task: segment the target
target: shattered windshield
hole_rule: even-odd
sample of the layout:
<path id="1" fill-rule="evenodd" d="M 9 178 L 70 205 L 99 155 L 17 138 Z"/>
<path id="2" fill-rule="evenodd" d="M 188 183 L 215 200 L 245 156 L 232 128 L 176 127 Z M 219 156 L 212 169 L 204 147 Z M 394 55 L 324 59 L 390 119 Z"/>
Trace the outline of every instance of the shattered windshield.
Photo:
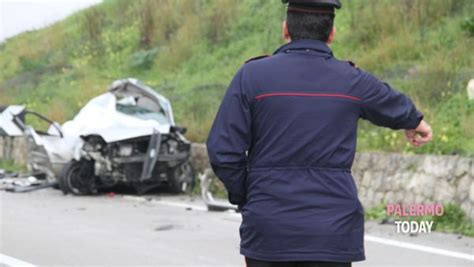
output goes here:
<path id="1" fill-rule="evenodd" d="M 128 105 L 117 103 L 116 107 L 118 111 L 131 116 L 145 120 L 154 120 L 158 121 L 160 124 L 168 124 L 170 123 L 164 111 L 160 108 L 159 112 L 154 111 L 141 107 L 132 105 Z"/>

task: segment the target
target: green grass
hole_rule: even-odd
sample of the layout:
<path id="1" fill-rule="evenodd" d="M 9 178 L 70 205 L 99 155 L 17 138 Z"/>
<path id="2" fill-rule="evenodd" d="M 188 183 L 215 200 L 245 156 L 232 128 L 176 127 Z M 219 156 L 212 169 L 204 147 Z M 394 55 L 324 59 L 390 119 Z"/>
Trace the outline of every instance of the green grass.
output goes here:
<path id="1" fill-rule="evenodd" d="M 109 1 L 82 11 L 44 29 L 24 33 L 9 39 L 0 46 L 0 104 L 21 103 L 60 122 L 71 119 L 89 99 L 104 92 L 113 80 L 125 77 L 135 77 L 154 87 L 173 102 L 177 122 L 188 127 L 188 136 L 192 141 L 201 142 L 205 140 L 219 103 L 230 80 L 246 59 L 258 55 L 271 53 L 282 43 L 280 29 L 285 13 L 284 6 L 274 1 L 236 0 L 139 0 L 130 2 L 125 0 Z M 336 17 L 337 35 L 332 48 L 338 58 L 355 61 L 358 66 L 375 74 L 410 96 L 424 113 L 426 118 L 434 126 L 434 142 L 420 149 L 409 148 L 402 133 L 378 128 L 364 122 L 359 127 L 358 151 L 382 150 L 396 152 L 474 155 L 474 114 L 473 101 L 467 100 L 465 88 L 474 71 L 474 37 L 472 33 L 474 2 L 469 0 L 353 0 L 346 1 Z"/>
<path id="2" fill-rule="evenodd" d="M 22 171 L 26 170 L 26 166 L 16 163 L 12 160 L 8 159 L 0 159 L 0 169 L 2 169 L 8 172 L 15 172 Z"/>
<path id="3" fill-rule="evenodd" d="M 424 216 L 410 217 L 388 216 L 386 213 L 386 204 L 381 204 L 375 207 L 365 210 L 365 220 L 378 220 L 387 219 L 409 221 L 433 221 L 433 226 L 432 230 L 441 232 L 461 234 L 467 236 L 474 237 L 474 222 L 466 216 L 465 212 L 458 206 L 454 204 L 450 203 L 445 203 L 443 207 L 444 207 L 444 212 L 442 216 Z"/>

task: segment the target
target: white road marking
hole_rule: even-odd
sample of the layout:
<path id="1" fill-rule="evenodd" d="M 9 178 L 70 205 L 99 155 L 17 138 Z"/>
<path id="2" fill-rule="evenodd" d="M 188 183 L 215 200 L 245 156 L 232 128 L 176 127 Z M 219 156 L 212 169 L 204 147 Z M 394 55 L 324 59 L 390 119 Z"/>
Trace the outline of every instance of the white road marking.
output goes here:
<path id="1" fill-rule="evenodd" d="M 367 241 L 387 245 L 403 248 L 407 249 L 416 250 L 428 253 L 435 254 L 472 261 L 474 261 L 474 255 L 436 248 L 422 245 L 418 245 L 406 242 L 383 238 L 370 235 L 365 235 L 364 239 Z M 207 207 L 177 202 L 172 201 L 156 200 L 151 200 L 150 202 L 168 206 L 184 208 L 191 208 L 194 210 L 207 211 Z M 147 202 L 148 200 L 142 197 L 128 196 L 124 196 L 124 199 L 134 200 L 140 202 Z M 234 217 L 241 219 L 241 213 L 229 213 L 229 216 Z"/>
<path id="2" fill-rule="evenodd" d="M 383 238 L 370 235 L 365 235 L 365 241 L 368 241 L 376 243 L 398 247 L 415 250 L 422 251 L 428 253 L 435 254 L 462 259 L 468 260 L 470 261 L 474 261 L 474 255 L 463 253 L 442 249 L 430 247 L 422 245 L 418 245 L 406 242 L 402 242 L 400 241 Z"/>
<path id="3" fill-rule="evenodd" d="M 35 265 L 6 255 L 0 253 L 0 265 L 3 264 L 13 267 L 35 267 Z"/>

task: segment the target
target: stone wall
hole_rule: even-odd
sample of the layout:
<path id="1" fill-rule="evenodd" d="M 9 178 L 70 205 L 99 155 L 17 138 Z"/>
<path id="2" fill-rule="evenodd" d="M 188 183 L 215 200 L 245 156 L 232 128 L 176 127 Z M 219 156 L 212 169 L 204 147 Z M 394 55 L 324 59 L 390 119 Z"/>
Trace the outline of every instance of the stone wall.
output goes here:
<path id="1" fill-rule="evenodd" d="M 194 168 L 196 173 L 203 173 L 206 168 L 210 168 L 209 160 L 208 158 L 206 145 L 201 143 L 193 143 L 192 146 L 192 151 L 191 156 L 192 160 L 192 164 Z"/>
<path id="2" fill-rule="evenodd" d="M 358 185 L 359 197 L 365 209 L 376 206 L 385 201 L 392 203 L 443 203 L 450 202 L 460 206 L 470 218 L 474 219 L 474 157 L 396 154 L 394 153 L 357 153 L 352 170 L 355 181 Z M 201 172 L 209 166 L 205 144 L 193 144 L 193 164 L 197 172 Z"/>
<path id="3" fill-rule="evenodd" d="M 353 166 L 353 175 L 358 187 L 359 197 L 365 208 L 370 208 L 379 204 L 384 200 L 390 203 L 453 203 L 460 206 L 470 218 L 474 219 L 474 157 L 422 155 L 411 155 L 388 153 L 358 153 Z"/>
<path id="4" fill-rule="evenodd" d="M 15 161 L 19 165 L 26 165 L 27 159 L 26 155 L 27 153 L 27 145 L 26 138 L 20 137 L 0 136 L 0 160 L 11 160 Z"/>

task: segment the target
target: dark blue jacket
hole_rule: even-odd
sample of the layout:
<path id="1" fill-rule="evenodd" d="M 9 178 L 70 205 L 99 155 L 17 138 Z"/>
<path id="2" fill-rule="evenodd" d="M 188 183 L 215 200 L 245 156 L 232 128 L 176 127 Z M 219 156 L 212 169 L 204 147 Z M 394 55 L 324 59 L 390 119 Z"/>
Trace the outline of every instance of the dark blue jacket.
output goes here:
<path id="1" fill-rule="evenodd" d="M 272 56 L 248 62 L 241 67 L 230 84 L 216 117 L 207 141 L 208 154 L 214 171 L 228 191 L 230 202 L 241 206 L 243 220 L 240 230 L 242 254 L 251 258 L 270 261 L 330 261 L 343 262 L 364 260 L 364 214 L 351 173 L 356 146 L 356 131 L 359 118 L 366 119 L 377 125 L 397 129 L 412 129 L 417 127 L 422 117 L 409 98 L 393 89 L 370 74 L 345 61 L 336 60 L 325 43 L 313 40 L 298 40 L 282 46 Z"/>

